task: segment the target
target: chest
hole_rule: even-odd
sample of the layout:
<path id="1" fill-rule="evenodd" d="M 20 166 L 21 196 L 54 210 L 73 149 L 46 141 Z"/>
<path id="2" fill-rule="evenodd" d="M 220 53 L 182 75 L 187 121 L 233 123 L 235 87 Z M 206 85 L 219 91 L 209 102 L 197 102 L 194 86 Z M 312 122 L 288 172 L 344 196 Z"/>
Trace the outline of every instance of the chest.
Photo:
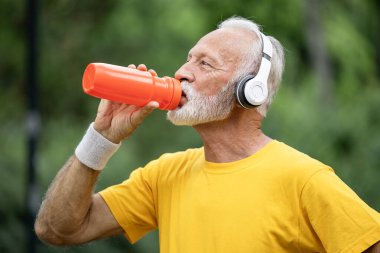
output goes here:
<path id="1" fill-rule="evenodd" d="M 162 230 L 177 231 L 187 239 L 192 238 L 202 241 L 201 245 L 208 245 L 207 242 L 212 241 L 219 246 L 231 241 L 251 247 L 255 247 L 261 243 L 267 244 L 275 241 L 274 245 L 291 245 L 295 242 L 298 235 L 297 218 L 299 209 L 296 190 L 291 182 L 285 182 L 285 178 L 272 173 L 259 174 L 250 170 L 229 174 L 211 174 L 200 171 L 184 177 L 180 177 L 162 189 L 159 202 L 159 226 Z"/>

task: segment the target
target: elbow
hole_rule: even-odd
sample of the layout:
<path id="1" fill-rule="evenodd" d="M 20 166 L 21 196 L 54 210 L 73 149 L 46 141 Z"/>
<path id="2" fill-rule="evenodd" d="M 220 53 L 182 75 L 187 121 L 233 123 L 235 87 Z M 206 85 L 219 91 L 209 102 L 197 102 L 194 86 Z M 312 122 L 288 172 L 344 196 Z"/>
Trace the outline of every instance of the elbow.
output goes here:
<path id="1" fill-rule="evenodd" d="M 61 236 L 56 233 L 52 227 L 47 224 L 42 222 L 37 219 L 34 225 L 35 234 L 39 239 L 40 240 L 46 244 L 48 244 L 54 246 L 67 246 L 72 244 L 70 241 Z"/>

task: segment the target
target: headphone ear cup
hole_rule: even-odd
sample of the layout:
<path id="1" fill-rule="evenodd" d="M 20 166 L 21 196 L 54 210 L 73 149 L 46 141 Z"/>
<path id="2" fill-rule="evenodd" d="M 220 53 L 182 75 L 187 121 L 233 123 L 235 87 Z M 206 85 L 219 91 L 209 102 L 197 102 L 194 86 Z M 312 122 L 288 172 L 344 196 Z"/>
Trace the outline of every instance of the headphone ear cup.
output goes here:
<path id="1" fill-rule="evenodd" d="M 258 70 L 256 76 L 249 75 L 245 77 L 237 83 L 236 92 L 236 98 L 238 102 L 242 107 L 247 108 L 254 108 L 263 104 L 268 96 L 268 81 L 270 73 L 271 67 L 271 59 L 273 52 L 273 47 L 270 41 L 270 39 L 260 32 L 259 34 L 263 43 L 261 62 Z"/>
<path id="2" fill-rule="evenodd" d="M 242 107 L 249 109 L 252 108 L 254 108 L 257 107 L 248 102 L 247 97 L 246 99 L 245 88 L 246 84 L 256 76 L 252 75 L 247 75 L 238 82 L 237 84 L 235 93 L 237 101 Z"/>

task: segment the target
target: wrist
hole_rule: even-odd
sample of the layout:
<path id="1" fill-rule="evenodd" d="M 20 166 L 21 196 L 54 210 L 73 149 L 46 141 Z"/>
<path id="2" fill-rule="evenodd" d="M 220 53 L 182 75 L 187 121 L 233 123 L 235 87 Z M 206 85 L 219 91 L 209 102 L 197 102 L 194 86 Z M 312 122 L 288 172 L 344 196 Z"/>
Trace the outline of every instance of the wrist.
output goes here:
<path id="1" fill-rule="evenodd" d="M 108 161 L 121 145 L 121 143 L 115 143 L 111 140 L 97 131 L 94 127 L 94 122 L 89 127 L 75 151 L 75 154 L 79 161 L 88 167 L 92 169 L 100 171 L 104 168 Z"/>
<path id="2" fill-rule="evenodd" d="M 115 144 L 118 144 L 123 140 L 119 138 L 118 137 L 114 132 L 115 131 L 110 131 L 109 128 L 105 128 L 98 125 L 95 120 L 95 122 L 92 123 L 94 130 L 100 134 L 105 138 L 111 142 Z"/>

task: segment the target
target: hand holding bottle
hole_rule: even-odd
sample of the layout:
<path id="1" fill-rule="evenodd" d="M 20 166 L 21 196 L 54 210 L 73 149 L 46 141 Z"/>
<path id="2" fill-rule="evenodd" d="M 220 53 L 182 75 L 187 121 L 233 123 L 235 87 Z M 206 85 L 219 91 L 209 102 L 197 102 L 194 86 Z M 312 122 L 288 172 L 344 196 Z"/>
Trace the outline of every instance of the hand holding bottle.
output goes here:
<path id="1" fill-rule="evenodd" d="M 153 110 L 159 106 L 158 102 L 154 101 L 150 101 L 144 107 L 119 102 L 111 101 L 106 99 L 102 99 L 100 103 L 94 125 L 95 130 L 96 130 L 109 140 L 115 143 L 118 143 L 125 139 L 129 137 L 133 132 Z M 137 68 L 133 65 L 129 65 L 129 68 L 138 71 L 152 75 L 156 75 L 154 71 L 152 70 L 147 71 L 146 65 L 140 64 Z"/>

